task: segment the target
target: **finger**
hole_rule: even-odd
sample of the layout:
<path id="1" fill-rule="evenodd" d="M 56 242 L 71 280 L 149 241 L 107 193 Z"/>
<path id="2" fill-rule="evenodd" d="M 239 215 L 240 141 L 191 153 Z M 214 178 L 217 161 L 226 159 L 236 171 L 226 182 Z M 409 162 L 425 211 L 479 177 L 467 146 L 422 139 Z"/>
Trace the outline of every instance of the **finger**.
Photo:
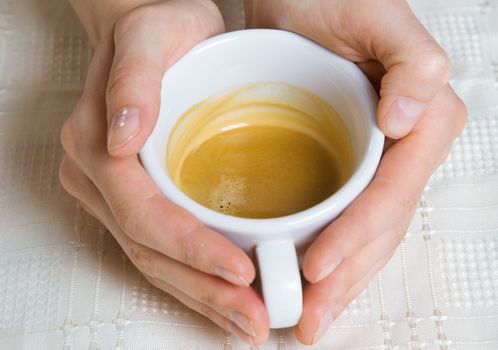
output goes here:
<path id="1" fill-rule="evenodd" d="M 395 229 L 387 232 L 365 247 L 359 252 L 339 265 L 334 272 L 324 279 L 315 284 L 310 284 L 306 287 L 304 295 L 304 307 L 302 316 L 299 325 L 302 334 L 306 333 L 308 338 L 317 338 L 317 334 L 323 331 L 324 323 L 329 324 L 336 304 L 347 294 L 350 289 L 367 275 L 371 271 L 372 267 L 377 265 L 381 261 L 385 260 L 385 256 L 390 256 L 396 248 L 404 235 L 404 227 L 408 225 L 399 226 Z"/>
<path id="2" fill-rule="evenodd" d="M 172 285 L 161 280 L 145 277 L 149 282 L 156 287 L 166 292 L 174 297 L 189 308 L 194 310 L 208 318 L 222 328 L 230 332 L 235 334 L 244 341 L 252 346 L 262 344 L 256 342 L 253 338 L 239 327 L 233 322 L 220 314 L 212 308 L 190 297 L 173 286 Z"/>
<path id="3" fill-rule="evenodd" d="M 370 48 L 372 56 L 380 61 L 387 72 L 381 80 L 380 98 L 377 115 L 379 125 L 386 135 L 392 138 L 401 138 L 408 134 L 427 108 L 429 103 L 449 81 L 451 69 L 450 61 L 444 51 L 417 19 L 405 1 L 384 1 L 382 5 L 377 5 L 379 16 L 385 17 L 380 11 L 389 13 L 389 20 L 375 21 L 370 21 L 370 38 L 365 42 Z"/>
<path id="4" fill-rule="evenodd" d="M 62 160 L 59 169 L 59 180 L 62 186 L 68 193 L 79 201 L 83 209 L 96 218 L 100 219 L 97 213 L 88 203 L 95 203 L 98 197 L 101 197 L 94 185 L 89 179 L 79 168 L 75 162 L 71 160 L 69 156 L 65 155 Z"/>
<path id="5" fill-rule="evenodd" d="M 392 227 L 398 225 L 400 218 L 411 217 L 423 187 L 425 177 L 420 179 L 418 174 L 412 174 L 401 182 L 396 177 L 402 177 L 404 164 L 395 158 L 406 156 L 402 152 L 396 153 L 398 144 L 391 147 L 386 153 L 375 178 L 366 190 L 354 201 L 352 205 L 324 230 L 311 245 L 305 255 L 303 263 L 303 272 L 306 278 L 313 283 L 323 280 L 335 270 L 339 265 Z M 400 169 L 391 169 L 395 164 L 399 164 Z"/>
<path id="6" fill-rule="evenodd" d="M 265 307 L 259 295 L 250 287 L 235 286 L 223 280 L 196 270 L 127 239 L 116 224 L 112 224 L 113 232 L 119 242 L 127 242 L 122 244 L 127 254 L 138 269 L 155 281 L 155 285 L 161 288 L 166 285 L 171 285 L 195 302 L 197 311 L 200 305 L 204 305 L 203 309 L 213 310 L 207 316 L 211 318 L 213 312 L 230 321 L 236 328 L 228 324 L 220 325 L 229 331 L 234 331 L 245 340 L 253 344 L 261 344 L 269 337 L 269 322 Z"/>
<path id="7" fill-rule="evenodd" d="M 351 59 L 362 61 L 367 60 L 379 60 L 386 72 L 381 81 L 380 94 L 380 99 L 377 112 L 378 125 L 388 137 L 398 139 L 407 135 L 412 129 L 427 108 L 429 104 L 450 80 L 451 66 L 448 56 L 440 46 L 414 15 L 406 1 L 402 0 L 398 1 L 382 0 L 374 5 L 368 5 L 363 1 L 348 1 L 338 16 L 345 18 L 351 17 L 369 19 L 354 21 L 343 31 L 337 31 L 343 38 L 342 46 L 332 41 L 332 50 L 339 49 L 339 53 Z M 331 40 L 323 37 L 326 42 Z"/>
<path id="8" fill-rule="evenodd" d="M 265 341 L 269 335 L 269 323 L 266 310 L 260 296 L 250 287 L 235 286 L 219 278 L 200 272 L 142 246 L 134 246 L 131 250 L 129 255 L 143 273 L 157 280 L 163 281 L 174 286 L 191 298 L 211 307 L 216 312 L 230 320 L 251 337 L 255 343 L 259 344 Z"/>
<path id="9" fill-rule="evenodd" d="M 244 339 L 249 339 L 256 344 L 262 344 L 269 336 L 269 322 L 265 307 L 261 298 L 251 287 L 245 287 L 235 286 L 217 277 L 209 275 L 194 269 L 158 253 L 153 250 L 129 241 L 123 245 L 127 254 L 140 271 L 154 280 L 160 286 L 168 284 L 174 287 L 193 300 L 208 307 L 218 314 L 229 320 L 247 335 Z M 119 241 L 126 241 L 126 236 L 112 223 L 114 235 L 119 237 Z"/>
<path id="10" fill-rule="evenodd" d="M 143 6 L 129 13 L 117 22 L 114 33 L 115 56 L 107 90 L 108 137 L 107 141 L 109 153 L 115 156 L 128 156 L 138 153 L 154 126 L 159 112 L 161 83 L 165 70 L 174 63 L 196 43 L 223 30 L 222 25 L 216 26 L 202 25 L 195 23 L 195 14 L 186 14 L 188 2 L 184 2 L 181 9 L 174 3 L 156 3 L 152 6 Z M 193 23 L 186 23 L 182 18 L 188 18 Z M 200 11 L 193 8 L 192 11 Z"/>
<path id="11" fill-rule="evenodd" d="M 114 222 L 114 217 L 118 219 L 114 232 L 118 230 L 126 232 L 126 238 L 135 244 L 148 246 L 155 255 L 160 256 L 156 251 L 169 256 L 199 270 L 216 275 L 233 284 L 245 286 L 249 286 L 255 275 L 254 268 L 248 256 L 232 243 L 222 236 L 204 226 L 188 213 L 168 201 L 155 189 L 151 189 L 155 194 L 151 197 L 142 197 L 131 190 L 132 204 L 131 209 L 118 209 L 117 214 L 110 209 L 100 191 L 87 176 L 83 174 L 76 163 L 66 157 L 61 167 L 61 180 L 68 192 L 86 204 L 94 212 L 98 213 L 102 220 L 106 217 L 106 226 Z M 118 239 L 122 245 L 131 245 L 122 238 Z M 142 169 L 139 164 L 131 164 L 132 168 Z M 130 176 L 127 182 L 127 186 L 133 183 Z M 145 177 L 142 182 L 148 183 L 149 179 Z M 110 203 L 121 201 L 113 198 Z M 150 215 L 154 219 L 149 220 L 145 217 Z M 148 187 L 141 183 L 142 190 Z M 127 171 L 132 169 L 125 165 Z M 124 231 L 123 226 L 130 230 Z"/>
<path id="12" fill-rule="evenodd" d="M 380 62 L 376 60 L 366 60 L 368 61 L 356 62 L 357 65 L 369 79 L 372 85 L 376 91 L 380 91 L 381 81 L 386 72 L 384 68 Z"/>
<path id="13" fill-rule="evenodd" d="M 82 200 L 82 194 L 87 197 L 87 191 L 91 196 L 92 192 L 97 190 L 95 189 L 87 188 L 91 186 L 94 187 L 90 180 L 86 177 L 72 160 L 66 155 L 62 160 L 59 169 L 59 180 L 63 188 L 72 196 L 77 199 L 79 204 L 85 211 L 98 220 L 100 220 L 99 215 L 87 204 L 88 200 Z"/>
<path id="14" fill-rule="evenodd" d="M 386 136 L 397 139 L 408 134 L 426 109 L 428 104 L 447 83 L 450 77 L 451 65 L 447 56 L 439 45 L 413 14 L 406 1 L 381 0 L 373 2 L 358 0 L 340 2 L 320 2 L 320 6 L 310 6 L 296 2 L 296 8 L 279 8 L 280 12 L 291 17 L 285 21 L 269 14 L 263 14 L 262 18 L 274 17 L 268 24 L 297 32 L 309 37 L 333 51 L 355 62 L 378 60 L 387 72 L 381 81 L 380 98 L 377 114 L 378 123 Z M 309 20 L 319 17 L 323 20 Z"/>
<path id="15" fill-rule="evenodd" d="M 391 259 L 397 250 L 393 250 L 380 261 L 376 263 L 364 277 L 354 285 L 350 289 L 335 305 L 333 313 L 333 319 L 337 319 L 355 298 L 363 292 L 368 285 L 375 276 L 376 274 L 380 272 Z"/>
<path id="16" fill-rule="evenodd" d="M 306 278 L 313 283 L 326 277 L 342 261 L 353 255 L 357 251 L 380 235 L 394 227 L 404 218 L 410 216 L 416 206 L 421 193 L 429 177 L 440 162 L 441 158 L 461 127 L 461 120 L 465 120 L 465 109 L 451 88 L 447 86 L 432 103 L 431 107 L 420 122 L 416 130 L 408 136 L 390 147 L 384 155 L 374 179 L 364 192 L 332 223 L 320 235 L 311 245 L 304 256 L 303 271 Z"/>
<path id="17" fill-rule="evenodd" d="M 264 305 L 259 295 L 251 287 L 238 287 L 217 278 L 198 271 L 158 253 L 151 249 L 140 245 L 130 239 L 123 233 L 96 187 L 91 183 L 90 179 L 83 174 L 72 160 L 66 157 L 61 166 L 61 178 L 65 188 L 93 212 L 98 212 L 103 223 L 108 228 L 134 264 L 144 274 L 158 283 L 162 280 L 161 286 L 170 285 L 190 298 L 205 306 L 203 310 L 207 308 L 236 324 L 238 328 L 246 333 L 245 340 L 249 339 L 256 344 L 264 342 L 268 337 L 268 319 Z M 226 322 L 222 327 L 226 328 Z M 244 299 L 244 303 L 239 302 Z M 209 314 L 210 319 L 213 314 Z"/>
<path id="18" fill-rule="evenodd" d="M 136 157 L 115 161 L 109 160 L 102 163 L 102 175 L 96 182 L 119 225 L 124 232 L 134 241 L 155 250 L 180 262 L 207 273 L 216 275 L 234 284 L 247 286 L 251 283 L 255 276 L 254 266 L 248 256 L 238 247 L 225 237 L 204 225 L 191 214 L 182 208 L 167 200 L 152 182 Z"/>
<path id="19" fill-rule="evenodd" d="M 127 241 L 124 245 L 127 254 L 141 272 L 157 281 L 162 281 L 173 286 L 191 298 L 210 307 L 219 314 L 229 319 L 252 338 L 255 343 L 262 343 L 269 335 L 269 323 L 266 310 L 260 296 L 250 287 L 235 286 L 217 277 L 209 275 L 194 269 L 158 253 L 152 249 Z M 126 241 L 126 237 L 115 223 L 111 223 L 112 231 L 119 241 Z"/>
<path id="20" fill-rule="evenodd" d="M 164 276 L 154 279 L 160 287 L 168 285 L 173 286 L 194 301 L 208 307 L 219 315 L 228 320 L 245 334 L 245 339 L 249 339 L 255 345 L 262 344 L 269 337 L 269 328 L 267 315 L 263 304 L 259 296 L 254 290 L 249 287 L 235 287 L 230 285 L 223 281 L 202 273 L 192 270 L 185 266 L 175 266 L 174 263 L 168 267 L 176 277 L 167 276 L 167 280 L 164 280 Z M 189 280 L 185 282 L 176 281 L 178 277 Z M 231 330 L 225 326 L 221 325 L 225 329 L 229 331 Z M 198 288 L 201 284 L 204 288 Z"/>
<path id="21" fill-rule="evenodd" d="M 105 98 L 105 89 L 102 89 L 103 77 L 110 68 L 110 59 L 113 53 L 112 40 L 105 40 L 97 49 L 93 59 L 84 93 L 78 107 L 63 128 L 62 137 L 64 146 L 69 155 L 76 161 L 79 168 L 90 178 L 104 198 L 121 228 L 132 240 L 155 250 L 202 271 L 219 276 L 232 283 L 248 286 L 255 277 L 254 265 L 246 254 L 225 237 L 201 224 L 194 216 L 166 199 L 152 181 L 141 165 L 137 157 L 119 158 L 111 157 L 106 149 L 105 118 L 100 118 L 106 113 L 100 102 Z"/>
<path id="22" fill-rule="evenodd" d="M 317 288 L 318 291 L 328 289 L 329 291 L 328 297 L 336 301 L 343 295 L 356 283 L 364 277 L 374 264 L 381 260 L 398 246 L 405 234 L 408 223 L 412 220 L 410 215 L 403 224 L 397 225 L 397 227 L 386 232 L 375 240 L 361 249 L 358 253 L 343 261 L 333 272 L 316 284 L 321 286 Z"/>
<path id="23" fill-rule="evenodd" d="M 316 303 L 310 302 L 311 298 L 308 295 L 308 289 L 305 290 L 304 299 L 304 305 L 303 314 L 298 325 L 294 329 L 296 337 L 302 344 L 314 344 L 320 340 L 329 327 L 333 320 L 337 319 L 342 312 L 350 303 L 354 299 L 366 288 L 371 280 L 385 265 L 391 258 L 395 251 L 393 250 L 379 261 L 372 265 L 367 274 L 350 288 L 347 293 L 336 302 L 331 305 L 330 303 Z"/>

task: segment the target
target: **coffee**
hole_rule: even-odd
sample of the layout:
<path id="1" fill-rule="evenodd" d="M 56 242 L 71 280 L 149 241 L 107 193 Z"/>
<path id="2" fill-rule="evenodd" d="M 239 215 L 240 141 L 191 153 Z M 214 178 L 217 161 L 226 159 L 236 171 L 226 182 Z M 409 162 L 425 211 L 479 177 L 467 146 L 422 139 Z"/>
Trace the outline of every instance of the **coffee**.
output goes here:
<path id="1" fill-rule="evenodd" d="M 176 147 L 168 147 L 169 173 L 179 188 L 192 199 L 206 207 L 225 214 L 249 218 L 270 218 L 290 215 L 312 207 L 329 197 L 343 185 L 352 172 L 351 147 L 347 130 L 337 113 L 324 101 L 310 92 L 287 84 L 267 82 L 247 85 L 204 100 L 187 111 L 177 123 L 170 140 Z"/>

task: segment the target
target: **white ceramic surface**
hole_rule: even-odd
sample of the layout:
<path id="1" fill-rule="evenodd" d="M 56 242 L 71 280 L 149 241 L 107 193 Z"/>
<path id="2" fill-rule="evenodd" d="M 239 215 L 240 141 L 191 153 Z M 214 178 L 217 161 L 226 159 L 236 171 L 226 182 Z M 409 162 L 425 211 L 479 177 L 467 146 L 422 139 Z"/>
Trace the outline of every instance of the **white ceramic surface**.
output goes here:
<path id="1" fill-rule="evenodd" d="M 363 73 L 352 63 L 334 54 L 311 41 L 295 34 L 277 30 L 257 29 L 226 33 L 207 40 L 198 45 L 166 72 L 163 81 L 160 114 L 155 128 L 140 154 L 144 166 L 156 184 L 169 199 L 188 210 L 206 224 L 222 233 L 250 254 L 255 247 L 259 267 L 262 290 L 272 328 L 283 328 L 297 324 L 302 310 L 302 290 L 295 248 L 305 247 L 321 229 L 338 216 L 347 205 L 367 186 L 374 174 L 382 153 L 384 137 L 376 125 L 375 114 L 378 99 L 376 93 Z M 221 214 L 199 205 L 181 192 L 168 176 L 165 159 L 168 136 L 176 121 L 190 106 L 212 95 L 245 83 L 260 81 L 273 81 L 289 83 L 306 88 L 330 103 L 341 115 L 351 136 L 355 161 L 354 173 L 347 183 L 337 192 L 326 200 L 311 208 L 290 216 L 268 219 L 250 219 L 234 217 Z"/>

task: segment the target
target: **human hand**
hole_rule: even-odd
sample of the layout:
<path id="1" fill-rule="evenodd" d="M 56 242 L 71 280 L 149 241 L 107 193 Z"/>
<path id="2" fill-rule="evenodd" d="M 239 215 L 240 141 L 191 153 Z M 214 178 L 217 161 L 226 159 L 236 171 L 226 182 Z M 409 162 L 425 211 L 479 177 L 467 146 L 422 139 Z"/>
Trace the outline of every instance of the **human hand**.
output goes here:
<path id="1" fill-rule="evenodd" d="M 445 53 L 415 17 L 404 0 L 348 0 L 314 1 L 284 0 L 246 0 L 246 18 L 248 26 L 278 28 L 300 33 L 344 57 L 357 63 L 379 90 L 380 99 L 377 112 L 377 122 L 391 145 L 384 154 L 374 179 L 368 187 L 340 216 L 325 229 L 311 245 L 304 256 L 303 274 L 310 283 L 305 287 L 303 313 L 295 332 L 299 340 L 306 344 L 316 343 L 330 324 L 367 285 L 370 280 L 388 261 L 403 238 L 415 210 L 419 198 L 431 174 L 446 157 L 452 142 L 465 126 L 466 108 L 449 85 L 450 63 Z"/>
<path id="2" fill-rule="evenodd" d="M 152 284 L 179 299 L 182 303 L 206 316 L 223 328 L 238 335 L 249 344 L 261 344 L 268 336 L 268 319 L 261 297 L 249 286 L 255 276 L 254 266 L 246 254 L 222 235 L 206 227 L 189 213 L 167 200 L 153 183 L 139 161 L 137 154 L 154 126 L 159 109 L 161 82 L 164 71 L 199 41 L 223 31 L 223 22 L 217 8 L 208 0 L 172 0 L 157 2 L 135 8 L 118 19 L 113 29 L 102 38 L 96 48 L 83 94 L 73 113 L 64 125 L 61 136 L 66 155 L 61 164 L 60 179 L 64 188 L 81 202 L 82 206 L 103 223 L 117 240 L 131 260 Z"/>

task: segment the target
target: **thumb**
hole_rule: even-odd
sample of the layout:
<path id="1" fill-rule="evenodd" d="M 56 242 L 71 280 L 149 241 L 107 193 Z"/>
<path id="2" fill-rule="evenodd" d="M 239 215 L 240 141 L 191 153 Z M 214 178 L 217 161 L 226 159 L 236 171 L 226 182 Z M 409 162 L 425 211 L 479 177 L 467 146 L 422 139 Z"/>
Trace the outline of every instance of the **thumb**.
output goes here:
<path id="1" fill-rule="evenodd" d="M 381 81 L 380 98 L 377 114 L 379 126 L 387 136 L 396 139 L 403 137 L 410 132 L 426 109 L 429 103 L 447 83 L 450 77 L 451 66 L 447 55 L 417 19 L 405 2 L 397 2 L 397 6 L 392 11 L 389 24 L 377 22 L 371 42 L 374 55 L 383 65 L 387 73 L 383 77 Z"/>
<path id="2" fill-rule="evenodd" d="M 162 7 L 146 6 L 133 11 L 125 16 L 116 23 L 114 35 L 115 52 L 106 94 L 108 133 L 107 140 L 109 153 L 113 156 L 122 157 L 134 155 L 139 152 L 155 125 L 159 111 L 160 105 L 161 82 L 165 71 L 198 42 L 223 30 L 222 26 L 213 25 L 209 26 L 194 26 L 186 27 L 185 21 L 193 21 L 187 17 L 183 20 L 182 12 L 167 3 Z"/>
<path id="3" fill-rule="evenodd" d="M 126 18 L 116 24 L 114 36 L 115 52 L 106 94 L 108 130 L 107 142 L 108 150 L 112 156 L 128 156 L 138 153 L 154 126 L 159 111 L 160 101 L 161 80 L 166 69 L 167 53 L 165 49 L 168 46 L 164 39 L 152 32 L 153 26 L 149 23 L 138 24 L 136 20 Z"/>

